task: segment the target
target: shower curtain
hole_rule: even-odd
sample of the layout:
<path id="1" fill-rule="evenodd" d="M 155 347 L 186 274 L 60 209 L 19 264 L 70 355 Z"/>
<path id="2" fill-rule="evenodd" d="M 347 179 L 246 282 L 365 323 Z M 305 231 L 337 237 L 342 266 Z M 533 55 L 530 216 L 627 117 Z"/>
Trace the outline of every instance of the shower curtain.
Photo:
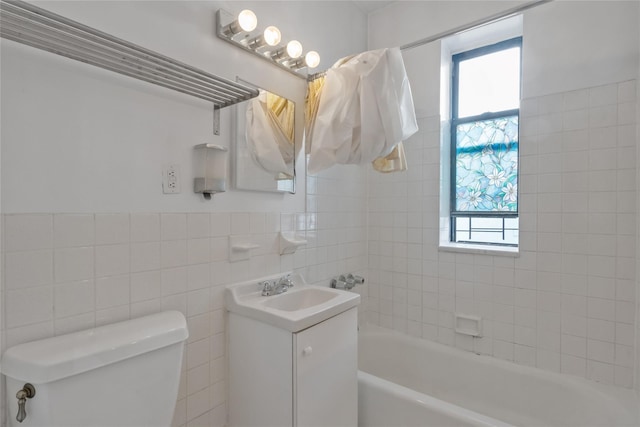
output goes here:
<path id="1" fill-rule="evenodd" d="M 410 87 L 399 48 L 392 48 L 366 52 L 339 60 L 327 73 L 314 120 L 307 124 L 311 130 L 308 135 L 311 144 L 308 168 L 309 173 L 314 174 L 335 164 L 364 164 L 389 155 L 389 159 L 380 159 L 374 166 L 377 170 L 390 171 L 406 167 L 403 149 L 395 147 L 418 130 Z M 314 110 L 307 105 L 308 112 Z"/>

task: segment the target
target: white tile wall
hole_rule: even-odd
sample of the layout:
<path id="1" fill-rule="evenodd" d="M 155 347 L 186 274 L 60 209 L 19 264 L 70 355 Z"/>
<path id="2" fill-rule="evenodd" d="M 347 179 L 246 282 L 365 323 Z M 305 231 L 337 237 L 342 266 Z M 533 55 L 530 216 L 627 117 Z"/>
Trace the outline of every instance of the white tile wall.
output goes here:
<path id="1" fill-rule="evenodd" d="M 316 175 L 307 177 L 307 216 L 298 215 L 282 222 L 288 224 L 290 230 L 307 230 L 306 235 L 308 243 L 302 251 L 298 251 L 291 259 L 294 268 L 299 268 L 306 265 L 305 276 L 309 282 L 327 286 L 331 278 L 337 275 L 346 273 L 365 274 L 367 266 L 367 177 L 366 168 L 349 165 L 344 166 L 338 165 Z M 366 294 L 366 285 L 354 289 Z"/>
<path id="2" fill-rule="evenodd" d="M 14 214 L 3 217 L 4 302 L 3 347 L 168 309 L 178 309 L 187 316 L 191 333 L 184 360 L 184 369 L 174 426 L 224 425 L 226 418 L 226 387 L 223 284 L 288 270 L 301 270 L 309 282 L 324 285 L 335 275 L 352 272 L 366 276 L 366 284 L 355 289 L 366 297 L 361 308 L 371 322 L 403 332 L 520 363 L 631 387 L 634 360 L 636 187 L 634 81 L 525 100 L 522 109 L 521 162 L 521 252 L 518 258 L 438 252 L 439 160 L 439 117 L 421 118 L 420 131 L 405 144 L 410 169 L 405 173 L 383 175 L 352 166 L 338 166 L 306 179 L 307 208 L 305 213 L 246 212 L 228 213 Z M 481 315 L 484 320 L 484 337 L 478 340 L 456 335 L 453 330 L 454 311 Z M 242 235 L 260 245 L 248 260 L 229 263 L 229 236 Z M 281 229 L 309 240 L 295 254 L 279 256 L 277 234 Z"/>
<path id="3" fill-rule="evenodd" d="M 240 213 L 50 214 L 13 214 L 3 216 L 5 278 L 2 297 L 4 305 L 3 348 L 33 340 L 93 327 L 164 310 L 180 310 L 187 318 L 190 334 L 186 349 L 181 384 L 174 422 L 175 426 L 224 425 L 226 421 L 225 319 L 223 297 L 224 284 L 290 270 L 298 270 L 320 279 L 339 272 L 323 272 L 330 262 L 345 270 L 355 265 L 353 259 L 365 260 L 364 251 L 350 257 L 351 245 L 361 250 L 364 239 L 364 215 L 326 216 L 332 223 L 318 229 L 316 223 L 317 214 L 259 212 Z M 248 239 L 261 245 L 248 261 L 229 263 L 229 239 L 232 232 L 244 234 Z M 310 234 L 312 246 L 293 255 L 280 256 L 277 236 L 282 224 L 282 230 L 297 232 L 302 238 Z M 318 265 L 307 265 L 312 259 Z"/>
<path id="4" fill-rule="evenodd" d="M 440 122 L 438 117 L 421 118 L 419 132 L 406 143 L 409 170 L 405 173 L 385 175 L 369 172 L 369 320 L 379 325 L 462 348 L 525 364 L 626 387 L 633 386 L 633 370 L 636 263 L 636 81 L 619 83 L 524 100 L 521 108 L 520 254 L 518 258 L 443 252 L 438 251 L 438 219 Z M 453 312 L 480 315 L 484 321 L 484 337 L 475 339 L 458 335 L 453 330 Z"/>

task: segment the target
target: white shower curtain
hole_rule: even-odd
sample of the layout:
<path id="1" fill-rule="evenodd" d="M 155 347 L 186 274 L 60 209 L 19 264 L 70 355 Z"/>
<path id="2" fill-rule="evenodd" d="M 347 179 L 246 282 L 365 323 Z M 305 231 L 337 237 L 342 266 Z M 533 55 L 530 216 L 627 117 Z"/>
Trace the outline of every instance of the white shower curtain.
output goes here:
<path id="1" fill-rule="evenodd" d="M 410 87 L 399 48 L 394 48 L 365 52 L 339 61 L 327 72 L 313 129 L 308 171 L 313 174 L 337 164 L 366 164 L 389 154 L 397 144 L 406 139 L 418 130 Z"/>

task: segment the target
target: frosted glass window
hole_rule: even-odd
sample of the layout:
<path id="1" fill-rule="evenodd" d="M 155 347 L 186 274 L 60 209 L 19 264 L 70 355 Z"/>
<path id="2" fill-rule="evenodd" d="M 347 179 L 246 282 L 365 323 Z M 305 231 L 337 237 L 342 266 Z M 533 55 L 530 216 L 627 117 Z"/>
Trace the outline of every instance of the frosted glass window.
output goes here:
<path id="1" fill-rule="evenodd" d="M 485 113 L 515 109 L 519 108 L 520 88 L 520 47 L 508 49 L 464 60 L 460 61 L 458 74 L 458 118 L 480 115 Z"/>
<path id="2" fill-rule="evenodd" d="M 521 37 L 492 45 L 453 55 L 451 139 L 451 189 L 450 200 L 451 218 L 450 223 L 452 242 L 492 245 L 517 246 L 519 233 L 518 202 L 518 170 Z"/>
<path id="3" fill-rule="evenodd" d="M 481 211 L 506 211 L 517 212 L 518 144 L 518 116 L 458 124 L 456 134 L 456 211 L 460 212 Z"/>

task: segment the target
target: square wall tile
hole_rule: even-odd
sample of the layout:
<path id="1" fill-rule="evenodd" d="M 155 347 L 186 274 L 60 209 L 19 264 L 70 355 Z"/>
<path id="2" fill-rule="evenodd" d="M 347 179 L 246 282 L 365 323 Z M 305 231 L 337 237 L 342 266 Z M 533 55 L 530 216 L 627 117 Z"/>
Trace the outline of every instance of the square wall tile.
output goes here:
<path id="1" fill-rule="evenodd" d="M 94 214 L 56 214 L 54 217 L 54 247 L 60 248 L 86 246 L 90 246 L 95 243 Z"/>
<path id="2" fill-rule="evenodd" d="M 52 284 L 54 271 L 53 266 L 53 250 L 40 250 L 34 251 L 7 253 L 5 255 L 4 274 L 5 272 L 5 285 L 7 290 Z"/>
<path id="3" fill-rule="evenodd" d="M 137 272 L 155 270 L 159 269 L 161 265 L 161 244 L 158 242 L 148 242 L 144 243 L 131 243 L 131 257 L 130 261 L 131 265 L 131 272 Z"/>
<path id="4" fill-rule="evenodd" d="M 13 214 L 4 216 L 4 249 L 8 252 L 33 250 L 42 249 L 49 249 L 53 247 L 53 216 L 48 214 Z"/>
<path id="5" fill-rule="evenodd" d="M 53 320 L 53 286 L 45 286 L 43 287 L 15 290 L 6 292 L 5 314 L 6 324 L 6 328 L 13 328 Z"/>
<path id="6" fill-rule="evenodd" d="M 77 248 L 70 248 L 56 249 L 54 255 L 54 275 L 56 283 L 62 283 L 94 278 L 94 247 L 79 247 Z"/>
<path id="7" fill-rule="evenodd" d="M 161 214 L 161 237 L 163 241 L 170 240 L 179 240 L 187 238 L 187 215 L 178 213 L 172 214 L 167 213 L 165 214 Z"/>
<path id="8" fill-rule="evenodd" d="M 76 282 L 56 285 L 54 288 L 54 313 L 56 319 L 72 316 L 95 311 L 95 288 L 93 279 Z"/>
<path id="9" fill-rule="evenodd" d="M 594 87 L 589 89 L 589 105 L 593 107 L 598 106 L 615 104 L 619 101 L 617 100 L 618 92 L 618 84 L 611 84 L 609 85 L 600 86 Z"/>
<path id="10" fill-rule="evenodd" d="M 98 246 L 95 248 L 96 268 L 96 277 L 103 277 L 128 273 L 130 270 L 130 248 L 128 244 L 119 244 L 117 245 L 110 245 Z"/>
<path id="11" fill-rule="evenodd" d="M 160 231 L 160 215 L 152 213 L 132 213 L 130 216 L 130 234 L 132 242 L 145 242 L 160 241 L 161 234 Z"/>
<path id="12" fill-rule="evenodd" d="M 249 213 L 234 213 L 231 218 L 231 234 L 237 235 L 238 234 L 249 234 L 251 226 L 251 217 Z"/>
<path id="13" fill-rule="evenodd" d="M 212 237 L 227 236 L 231 234 L 231 214 L 227 213 L 212 213 L 210 216 L 210 228 Z"/>
<path id="14" fill-rule="evenodd" d="M 100 245 L 109 244 L 128 243 L 130 239 L 130 219 L 129 214 L 119 213 L 121 214 L 95 214 L 95 244 Z"/>
<path id="15" fill-rule="evenodd" d="M 132 303 L 160 298 L 162 286 L 161 283 L 161 272 L 158 270 L 131 274 L 131 301 Z"/>
<path id="16" fill-rule="evenodd" d="M 171 295 L 186 292 L 187 288 L 188 272 L 187 267 L 179 267 L 177 268 L 163 269 L 161 273 L 161 282 L 162 296 Z"/>
<path id="17" fill-rule="evenodd" d="M 163 241 L 161 245 L 161 264 L 162 268 L 172 268 L 187 265 L 187 240 L 175 240 L 171 241 Z"/>
<path id="18" fill-rule="evenodd" d="M 96 281 L 95 290 L 96 308 L 98 311 L 115 307 L 126 305 L 127 307 L 127 317 L 128 315 L 128 305 L 130 302 L 130 280 L 128 275 L 121 275 L 102 278 L 98 278 Z"/>
<path id="19" fill-rule="evenodd" d="M 206 213 L 191 213 L 187 215 L 187 237 L 190 239 L 207 238 L 211 235 L 210 226 L 210 214 Z"/>
<path id="20" fill-rule="evenodd" d="M 187 242 L 187 252 L 188 264 L 198 264 L 210 262 L 211 258 L 211 247 L 209 238 L 200 238 L 196 239 L 189 239 Z"/>

